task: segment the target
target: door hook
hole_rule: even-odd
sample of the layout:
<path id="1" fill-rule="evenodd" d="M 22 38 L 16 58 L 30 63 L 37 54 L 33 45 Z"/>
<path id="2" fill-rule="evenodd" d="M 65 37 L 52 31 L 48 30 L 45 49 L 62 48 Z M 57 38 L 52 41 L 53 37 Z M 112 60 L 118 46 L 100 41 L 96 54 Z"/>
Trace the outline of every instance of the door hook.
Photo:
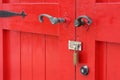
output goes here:
<path id="1" fill-rule="evenodd" d="M 92 24 L 92 19 L 89 17 L 85 15 L 81 15 L 83 16 L 80 16 L 75 20 L 74 25 L 75 27 L 79 27 L 85 25 L 85 24 L 90 25 Z M 84 21 L 84 19 L 85 19 L 85 20 Z M 86 20 L 87 20 L 87 21 L 86 22 Z"/>
<path id="2" fill-rule="evenodd" d="M 64 18 L 59 18 L 51 16 L 47 14 L 43 14 L 39 15 L 39 20 L 41 23 L 44 22 L 43 17 L 47 17 L 50 21 L 52 24 L 62 23 L 66 21 L 65 20 Z"/>

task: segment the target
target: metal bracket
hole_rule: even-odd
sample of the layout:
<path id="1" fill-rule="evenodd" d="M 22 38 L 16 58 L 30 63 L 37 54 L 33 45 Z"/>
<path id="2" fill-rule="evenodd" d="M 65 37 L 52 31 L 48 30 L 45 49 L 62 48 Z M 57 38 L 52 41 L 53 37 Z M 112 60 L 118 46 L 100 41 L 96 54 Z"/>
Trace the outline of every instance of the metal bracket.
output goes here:
<path id="1" fill-rule="evenodd" d="M 74 50 L 81 51 L 82 49 L 82 42 L 74 41 L 69 40 L 68 43 L 68 49 L 70 50 Z"/>

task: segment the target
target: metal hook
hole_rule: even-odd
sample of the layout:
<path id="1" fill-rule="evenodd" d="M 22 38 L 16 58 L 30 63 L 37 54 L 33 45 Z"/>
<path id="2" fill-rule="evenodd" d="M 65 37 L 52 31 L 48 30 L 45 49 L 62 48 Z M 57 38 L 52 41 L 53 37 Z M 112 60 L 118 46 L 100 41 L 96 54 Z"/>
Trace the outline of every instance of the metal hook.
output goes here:
<path id="1" fill-rule="evenodd" d="M 47 14 L 42 14 L 39 16 L 39 20 L 41 23 L 44 22 L 43 17 L 47 17 L 50 21 L 52 24 L 62 23 L 66 21 L 65 20 L 64 18 L 59 18 L 51 16 Z"/>
<path id="2" fill-rule="evenodd" d="M 92 24 L 92 19 L 89 17 L 85 15 L 81 15 L 83 16 L 80 16 L 76 19 L 74 23 L 75 27 L 79 27 L 85 24 L 90 25 Z M 83 20 L 84 19 L 82 18 L 87 19 L 87 23 Z"/>

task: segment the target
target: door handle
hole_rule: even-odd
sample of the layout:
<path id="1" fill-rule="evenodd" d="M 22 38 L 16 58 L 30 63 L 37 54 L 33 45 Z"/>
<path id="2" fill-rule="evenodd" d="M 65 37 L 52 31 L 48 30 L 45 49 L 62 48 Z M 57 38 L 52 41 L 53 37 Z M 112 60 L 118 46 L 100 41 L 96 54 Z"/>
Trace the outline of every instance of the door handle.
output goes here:
<path id="1" fill-rule="evenodd" d="M 43 17 L 47 17 L 50 21 L 52 24 L 62 23 L 66 21 L 65 20 L 64 18 L 59 18 L 51 16 L 47 14 L 42 14 L 39 16 L 39 20 L 41 23 L 44 22 Z"/>
<path id="2" fill-rule="evenodd" d="M 23 11 L 20 13 L 13 12 L 2 10 L 0 10 L 0 17 L 3 18 L 11 17 L 16 16 L 22 16 L 24 18 L 26 15 L 24 11 Z"/>
<path id="3" fill-rule="evenodd" d="M 84 26 L 85 24 L 90 25 L 92 24 L 92 20 L 89 16 L 83 15 L 81 16 L 80 16 L 75 20 L 74 25 L 76 27 Z M 87 20 L 87 21 L 86 22 L 86 20 Z"/>

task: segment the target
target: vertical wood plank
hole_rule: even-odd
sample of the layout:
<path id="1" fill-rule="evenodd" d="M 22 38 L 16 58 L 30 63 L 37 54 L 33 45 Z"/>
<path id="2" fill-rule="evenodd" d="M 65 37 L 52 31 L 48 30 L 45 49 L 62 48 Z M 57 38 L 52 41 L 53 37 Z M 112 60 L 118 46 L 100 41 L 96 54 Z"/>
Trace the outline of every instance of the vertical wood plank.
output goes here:
<path id="1" fill-rule="evenodd" d="M 62 72 L 60 71 L 60 67 L 61 69 L 63 65 L 60 65 L 60 54 L 63 54 L 59 52 L 61 51 L 58 52 L 58 38 L 53 36 L 46 36 L 46 80 L 61 80 L 61 78 L 60 77 Z"/>
<path id="2" fill-rule="evenodd" d="M 2 20 L 0 18 L 1 24 L 0 22 L 0 80 L 3 80 L 3 29 L 1 27 L 3 27 L 2 24 Z M 2 4 L 2 0 L 0 0 L 0 4 Z M 0 5 L 0 9 L 2 9 L 2 5 Z"/>
<path id="3" fill-rule="evenodd" d="M 65 25 L 61 24 L 59 28 L 59 35 L 58 37 L 52 36 L 48 36 L 47 34 L 46 39 L 46 80 L 74 80 L 76 76 L 75 75 L 75 70 L 73 64 L 73 52 L 69 50 L 68 49 L 68 40 L 74 40 L 75 35 L 74 34 L 75 29 L 71 23 L 69 25 L 67 24 Z M 75 17 L 74 10 L 75 12 L 75 0 L 67 0 L 69 1 L 63 0 L 45 0 L 45 2 L 49 2 L 51 3 L 58 2 L 59 5 L 60 3 L 59 11 L 58 15 L 61 17 L 67 16 L 66 17 L 70 18 L 71 22 L 75 22 L 73 21 Z M 68 22 L 69 24 L 69 21 Z"/>
<path id="4" fill-rule="evenodd" d="M 0 80 L 3 80 L 3 31 L 0 27 Z"/>
<path id="5" fill-rule="evenodd" d="M 21 80 L 45 80 L 45 39 L 43 35 L 36 34 L 26 33 L 21 33 Z"/>
<path id="6" fill-rule="evenodd" d="M 98 80 L 107 80 L 107 76 L 106 78 L 107 74 L 106 76 L 107 69 L 106 71 L 107 65 L 107 43 L 105 42 L 101 42 L 97 41 L 96 43 L 95 56 L 95 79 Z"/>
<path id="7" fill-rule="evenodd" d="M 32 39 L 33 39 L 32 43 L 33 41 L 33 47 L 32 45 L 33 52 L 32 50 L 33 54 L 33 80 L 45 80 L 45 39 L 44 35 L 35 34 L 34 33 Z"/>
<path id="8" fill-rule="evenodd" d="M 33 74 L 32 71 L 33 73 L 32 68 L 32 64 L 33 66 L 32 61 L 32 34 L 30 33 L 21 33 L 21 80 L 32 80 L 33 76 L 31 75 Z"/>
<path id="9" fill-rule="evenodd" d="M 73 80 L 74 78 L 75 71 L 74 73 L 73 59 L 71 58 L 73 58 L 73 54 L 71 53 L 70 52 L 67 48 L 67 40 L 62 40 L 67 38 L 65 37 L 61 39 L 59 37 L 53 36 L 46 36 L 46 80 Z"/>
<path id="10" fill-rule="evenodd" d="M 120 43 L 113 43 L 107 42 L 107 65 L 106 69 L 107 75 L 106 74 L 107 79 L 105 80 L 120 80 L 120 72 L 119 74 L 120 70 L 120 62 L 119 64 L 120 58 Z"/>
<path id="11" fill-rule="evenodd" d="M 3 49 L 3 54 L 4 52 L 3 57 L 3 71 L 4 75 L 3 73 L 4 79 L 2 80 L 20 80 L 20 33 L 19 32 L 9 31 L 4 31 L 3 34 L 4 35 L 3 38 L 4 36 L 3 42 L 3 46 L 4 44 Z"/>

